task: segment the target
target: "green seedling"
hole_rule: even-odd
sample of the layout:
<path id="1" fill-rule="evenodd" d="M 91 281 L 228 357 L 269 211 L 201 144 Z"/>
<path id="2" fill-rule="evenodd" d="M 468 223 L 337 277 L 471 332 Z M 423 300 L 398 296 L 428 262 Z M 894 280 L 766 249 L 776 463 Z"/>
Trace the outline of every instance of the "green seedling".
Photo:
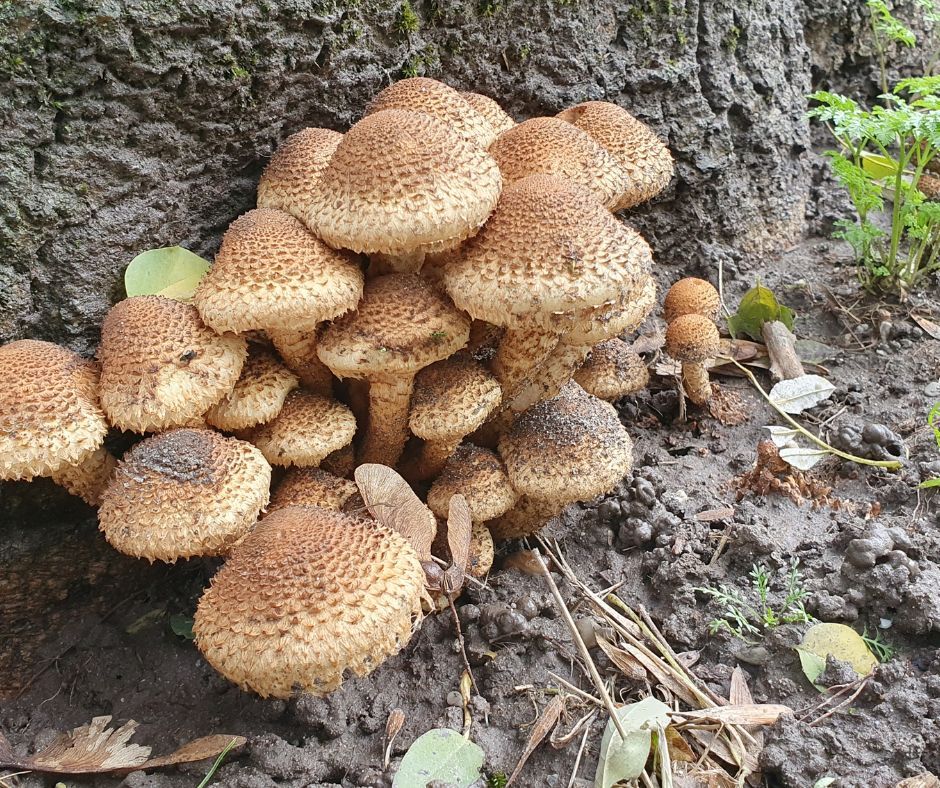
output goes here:
<path id="1" fill-rule="evenodd" d="M 940 402 L 937 402 L 932 408 L 927 417 L 928 425 L 932 429 L 938 448 L 940 448 Z M 940 477 L 925 480 L 918 486 L 923 489 L 940 487 Z"/>
<path id="2" fill-rule="evenodd" d="M 869 636 L 867 628 L 865 628 L 861 636 L 864 642 L 880 663 L 885 663 L 893 659 L 896 653 L 895 649 L 883 639 L 883 635 L 880 631 L 876 630 L 874 636 Z"/>

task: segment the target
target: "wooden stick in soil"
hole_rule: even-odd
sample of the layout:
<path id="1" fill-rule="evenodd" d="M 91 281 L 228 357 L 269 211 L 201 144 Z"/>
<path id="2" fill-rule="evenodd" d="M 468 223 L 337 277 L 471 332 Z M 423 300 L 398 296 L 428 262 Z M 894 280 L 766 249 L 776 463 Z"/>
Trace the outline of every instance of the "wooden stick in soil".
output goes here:
<path id="1" fill-rule="evenodd" d="M 805 372 L 794 345 L 795 338 L 786 325 L 779 321 L 768 321 L 762 324 L 761 332 L 768 351 L 771 363 L 770 373 L 776 380 L 793 379 L 803 376 Z"/>
<path id="2" fill-rule="evenodd" d="M 584 659 L 600 696 L 621 739 L 626 742 L 627 736 L 605 685 L 568 609 L 554 580 L 538 549 L 534 549 L 533 554 L 538 566 L 547 582 L 553 597 L 572 636 Z"/>

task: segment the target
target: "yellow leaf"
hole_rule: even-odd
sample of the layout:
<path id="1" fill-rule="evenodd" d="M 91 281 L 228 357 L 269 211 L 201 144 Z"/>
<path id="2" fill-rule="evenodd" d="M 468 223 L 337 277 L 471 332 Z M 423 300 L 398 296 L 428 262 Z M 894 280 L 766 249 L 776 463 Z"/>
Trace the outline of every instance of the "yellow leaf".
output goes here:
<path id="1" fill-rule="evenodd" d="M 877 665 L 878 661 L 860 635 L 850 627 L 835 623 L 820 623 L 810 627 L 796 650 L 814 655 L 824 662 L 830 653 L 835 659 L 848 663 L 859 676 L 865 676 L 871 673 Z M 815 677 L 810 677 L 810 681 L 815 681 Z"/>

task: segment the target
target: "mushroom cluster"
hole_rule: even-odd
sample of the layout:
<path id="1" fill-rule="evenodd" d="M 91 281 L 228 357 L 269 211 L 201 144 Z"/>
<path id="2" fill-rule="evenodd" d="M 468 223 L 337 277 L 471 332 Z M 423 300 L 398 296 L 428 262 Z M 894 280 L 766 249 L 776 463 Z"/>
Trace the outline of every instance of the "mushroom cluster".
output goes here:
<path id="1" fill-rule="evenodd" d="M 424 593 L 421 557 L 407 540 L 367 516 L 351 474 L 360 463 L 378 463 L 397 468 L 442 519 L 453 494 L 465 495 L 473 524 L 473 570 L 484 573 L 492 561 L 493 539 L 531 535 L 567 505 L 611 490 L 632 467 L 631 439 L 608 401 L 646 386 L 647 368 L 618 336 L 636 329 L 657 302 L 650 246 L 611 212 L 647 201 L 665 187 L 673 173 L 671 154 L 650 129 L 616 104 L 594 101 L 517 124 L 491 99 L 420 77 L 391 84 L 372 99 L 363 118 L 345 133 L 309 127 L 287 138 L 273 156 L 258 185 L 257 206 L 229 225 L 211 268 L 188 303 L 157 295 L 131 297 L 115 305 L 104 319 L 97 365 L 49 343 L 23 340 L 0 349 L 0 479 L 48 475 L 97 506 L 101 530 L 114 548 L 133 556 L 169 562 L 196 556 L 223 556 L 226 562 L 199 603 L 194 629 L 197 645 L 212 665 L 243 688 L 284 698 L 297 687 L 319 694 L 335 689 L 345 672 L 366 673 L 407 642 Z M 145 436 L 118 462 L 102 447 L 109 426 Z"/>

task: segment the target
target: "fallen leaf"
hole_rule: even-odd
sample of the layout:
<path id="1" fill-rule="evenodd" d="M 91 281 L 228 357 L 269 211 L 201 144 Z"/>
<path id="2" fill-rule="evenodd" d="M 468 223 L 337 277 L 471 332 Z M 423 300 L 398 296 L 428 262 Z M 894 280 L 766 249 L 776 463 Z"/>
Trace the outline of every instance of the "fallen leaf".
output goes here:
<path id="1" fill-rule="evenodd" d="M 783 323 L 789 330 L 793 330 L 795 314 L 791 309 L 780 304 L 771 290 L 758 284 L 748 290 L 742 298 L 736 313 L 727 318 L 728 329 L 733 336 L 745 334 L 756 340 L 762 338 L 761 329 L 765 322 L 777 320 Z"/>
<path id="2" fill-rule="evenodd" d="M 652 740 L 652 730 L 659 726 L 664 727 L 669 724 L 670 708 L 656 698 L 648 697 L 638 702 L 629 704 L 614 710 L 627 737 L 622 738 L 612 719 L 609 720 L 602 738 L 599 760 L 595 776 L 595 788 L 609 788 L 619 781 L 637 779 L 642 772 L 649 756 Z"/>
<path id="3" fill-rule="evenodd" d="M 822 460 L 832 455 L 828 450 L 798 446 L 785 446 L 779 450 L 779 456 L 790 465 L 800 470 L 807 471 L 812 468 Z"/>
<path id="4" fill-rule="evenodd" d="M 468 788 L 479 779 L 484 760 L 484 752 L 479 746 L 452 729 L 439 728 L 428 731 L 414 741 L 403 758 L 392 784 L 394 788 L 416 788 L 435 781 L 454 785 L 458 788 Z"/>
<path id="5" fill-rule="evenodd" d="M 453 563 L 445 572 L 446 586 L 445 591 L 450 594 L 456 594 L 462 588 L 469 558 L 469 550 L 471 538 L 472 522 L 470 510 L 465 498 L 460 494 L 451 496 L 446 527 L 448 544 Z"/>
<path id="6" fill-rule="evenodd" d="M 244 746 L 247 738 L 240 736 L 222 735 L 213 735 L 194 740 L 184 745 L 169 755 L 149 759 L 137 768 L 144 769 L 155 768 L 193 762 L 216 757 L 227 748 L 232 749 Z"/>
<path id="7" fill-rule="evenodd" d="M 678 762 L 695 763 L 699 758 L 694 752 L 689 744 L 673 726 L 670 725 L 665 728 L 665 737 L 671 761 Z"/>
<path id="8" fill-rule="evenodd" d="M 800 431 L 796 429 L 774 425 L 764 426 L 771 434 L 771 440 L 776 447 L 781 448 L 793 444 L 796 437 L 800 435 Z"/>
<path id="9" fill-rule="evenodd" d="M 735 510 L 730 507 L 707 510 L 700 512 L 694 515 L 694 519 L 699 522 L 712 522 L 729 519 L 734 516 Z"/>
<path id="10" fill-rule="evenodd" d="M 354 477 L 366 507 L 375 520 L 404 536 L 414 547 L 421 561 L 431 561 L 431 547 L 437 526 L 433 513 L 418 497 L 404 479 L 394 469 L 378 464 L 363 464 L 356 468 Z"/>
<path id="11" fill-rule="evenodd" d="M 932 320 L 922 315 L 921 315 L 912 312 L 911 317 L 923 331 L 933 338 L 939 340 L 940 340 L 940 325 Z"/>
<path id="12" fill-rule="evenodd" d="M 753 704 L 753 699 L 747 683 L 747 677 L 743 670 L 737 665 L 732 672 L 730 683 L 729 700 L 731 705 L 748 705 Z"/>
<path id="13" fill-rule="evenodd" d="M 835 385 L 818 375 L 808 374 L 797 378 L 782 380 L 775 384 L 769 393 L 770 398 L 776 406 L 786 413 L 791 414 L 798 414 L 823 402 L 829 398 L 835 390 Z"/>
<path id="14" fill-rule="evenodd" d="M 194 622 L 193 617 L 180 614 L 172 614 L 169 619 L 169 625 L 174 634 L 186 640 L 194 640 L 193 626 Z"/>
<path id="15" fill-rule="evenodd" d="M 533 727 L 525 748 L 516 766 L 506 782 L 506 788 L 512 784 L 523 768 L 531 754 L 556 725 L 564 708 L 564 695 L 556 695 L 544 709 Z"/>
<path id="16" fill-rule="evenodd" d="M 748 725 L 773 725 L 780 716 L 794 713 L 790 707 L 778 704 L 751 704 L 719 705 L 718 706 L 674 713 L 684 720 L 704 721 L 709 720 L 727 724 Z"/>
<path id="17" fill-rule="evenodd" d="M 405 720 L 404 712 L 399 708 L 395 708 L 391 710 L 387 719 L 385 735 L 384 764 L 384 768 L 387 769 L 389 765 L 391 755 L 391 751 L 394 741 L 404 724 Z"/>
<path id="18" fill-rule="evenodd" d="M 810 339 L 797 339 L 794 343 L 794 347 L 803 362 L 816 365 L 839 358 L 844 351 L 838 348 Z"/>
<path id="19" fill-rule="evenodd" d="M 642 681 L 647 677 L 647 672 L 639 662 L 629 653 L 617 647 L 608 640 L 602 635 L 598 633 L 595 637 L 598 645 L 611 660 L 621 671 L 628 678 L 635 681 Z"/>
<path id="20" fill-rule="evenodd" d="M 540 567 L 538 558 L 533 550 L 520 550 L 511 554 L 504 559 L 502 565 L 504 569 L 514 569 L 525 574 L 534 575 L 541 575 L 542 571 Z"/>
<path id="21" fill-rule="evenodd" d="M 817 680 L 824 670 L 827 656 L 831 654 L 834 658 L 849 664 L 859 677 L 868 676 L 878 664 L 876 658 L 860 635 L 852 628 L 843 624 L 833 623 L 818 623 L 808 629 L 801 642 L 796 648 L 800 658 L 803 671 L 811 683 L 815 685 Z"/>
<path id="22" fill-rule="evenodd" d="M 158 295 L 186 302 L 191 299 L 199 282 L 210 266 L 208 261 L 180 246 L 175 246 L 148 250 L 136 256 L 125 270 L 125 289 L 128 297 L 147 295 Z"/>

